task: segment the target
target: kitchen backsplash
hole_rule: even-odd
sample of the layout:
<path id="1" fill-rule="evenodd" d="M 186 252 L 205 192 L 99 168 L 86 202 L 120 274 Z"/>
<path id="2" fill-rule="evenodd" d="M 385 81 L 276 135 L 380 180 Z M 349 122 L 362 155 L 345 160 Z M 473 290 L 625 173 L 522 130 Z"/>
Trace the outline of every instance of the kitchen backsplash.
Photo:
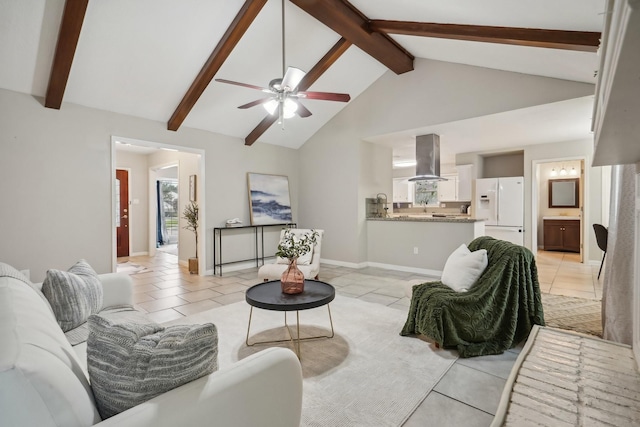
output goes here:
<path id="1" fill-rule="evenodd" d="M 393 203 L 393 213 L 398 214 L 403 214 L 401 213 L 410 214 L 433 213 L 454 213 L 458 214 L 461 213 L 460 209 L 462 205 L 469 205 L 469 202 L 464 202 L 451 201 L 447 202 L 441 202 L 439 206 L 414 206 L 410 203 Z"/>

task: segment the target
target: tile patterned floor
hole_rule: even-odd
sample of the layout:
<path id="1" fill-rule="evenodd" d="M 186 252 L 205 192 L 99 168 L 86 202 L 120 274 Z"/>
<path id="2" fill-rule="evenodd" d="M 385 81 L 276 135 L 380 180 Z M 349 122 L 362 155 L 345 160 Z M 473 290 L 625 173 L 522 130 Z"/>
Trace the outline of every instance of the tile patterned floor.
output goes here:
<path id="1" fill-rule="evenodd" d="M 137 308 L 147 313 L 150 318 L 157 322 L 165 322 L 224 305 L 244 300 L 244 291 L 258 282 L 256 268 L 224 273 L 223 277 L 190 275 L 185 267 L 178 266 L 176 255 L 159 251 L 154 258 L 143 256 L 117 259 L 119 263 L 127 261 L 147 267 L 152 271 L 132 275 L 134 283 L 134 301 Z M 469 427 L 490 425 L 499 401 L 503 386 L 519 352 L 518 347 L 500 355 L 458 360 L 447 373 L 404 425 L 408 427 L 435 425 L 444 427 L 464 425 Z M 320 278 L 332 284 L 340 294 L 391 307 L 407 312 L 410 302 L 411 285 L 435 279 L 431 277 L 409 273 L 370 267 L 362 269 L 355 269 L 322 264 Z M 578 254 L 538 251 L 537 262 L 541 292 L 594 299 L 602 299 L 602 281 L 597 279 L 599 266 L 580 264 Z"/>

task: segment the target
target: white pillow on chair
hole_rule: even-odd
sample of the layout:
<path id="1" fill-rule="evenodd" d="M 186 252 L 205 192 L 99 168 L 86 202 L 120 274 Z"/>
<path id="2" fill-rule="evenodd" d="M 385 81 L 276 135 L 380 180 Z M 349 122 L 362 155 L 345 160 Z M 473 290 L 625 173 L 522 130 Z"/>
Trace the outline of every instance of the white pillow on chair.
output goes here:
<path id="1" fill-rule="evenodd" d="M 467 248 L 466 244 L 463 244 L 450 255 L 445 264 L 441 279 L 441 282 L 458 292 L 465 292 L 469 290 L 482 274 L 488 265 L 487 251 L 482 249 L 472 252 Z"/>

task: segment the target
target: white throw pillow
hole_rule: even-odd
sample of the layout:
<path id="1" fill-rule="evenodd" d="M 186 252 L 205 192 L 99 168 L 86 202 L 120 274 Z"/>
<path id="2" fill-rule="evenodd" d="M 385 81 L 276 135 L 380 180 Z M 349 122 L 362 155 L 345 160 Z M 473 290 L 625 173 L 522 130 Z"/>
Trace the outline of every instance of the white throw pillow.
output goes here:
<path id="1" fill-rule="evenodd" d="M 465 246 L 467 245 L 463 244 L 450 255 L 445 264 L 441 279 L 442 283 L 448 286 L 458 292 L 465 292 L 469 290 L 485 270 L 488 264 L 487 251 L 482 249 L 472 252 Z"/>

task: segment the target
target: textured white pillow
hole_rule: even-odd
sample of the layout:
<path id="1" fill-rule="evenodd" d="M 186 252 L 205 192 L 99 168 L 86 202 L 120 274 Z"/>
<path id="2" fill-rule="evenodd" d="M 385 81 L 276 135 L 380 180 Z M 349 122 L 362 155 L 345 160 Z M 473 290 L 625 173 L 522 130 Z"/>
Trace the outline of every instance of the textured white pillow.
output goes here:
<path id="1" fill-rule="evenodd" d="M 209 374 L 217 370 L 218 338 L 216 326 L 212 323 L 189 325 L 162 326 L 154 323 L 150 324 L 126 323 L 118 324 L 107 318 L 92 314 L 88 320 L 90 333 L 87 342 L 87 366 L 93 393 L 98 410 L 103 420 L 177 387 Z"/>
<path id="2" fill-rule="evenodd" d="M 70 331 L 86 322 L 89 316 L 97 313 L 101 310 L 103 302 L 103 291 L 101 282 L 97 274 L 87 262 L 83 259 L 74 264 L 67 272 L 53 269 L 48 270 L 42 286 L 42 292 L 49 302 L 54 313 L 58 323 L 64 332 Z"/>
<path id="3" fill-rule="evenodd" d="M 458 292 L 465 292 L 471 288 L 486 268 L 488 264 L 487 251 L 482 249 L 472 252 L 465 246 L 467 245 L 463 244 L 450 255 L 445 264 L 441 279 L 442 283 L 448 286 Z"/>

